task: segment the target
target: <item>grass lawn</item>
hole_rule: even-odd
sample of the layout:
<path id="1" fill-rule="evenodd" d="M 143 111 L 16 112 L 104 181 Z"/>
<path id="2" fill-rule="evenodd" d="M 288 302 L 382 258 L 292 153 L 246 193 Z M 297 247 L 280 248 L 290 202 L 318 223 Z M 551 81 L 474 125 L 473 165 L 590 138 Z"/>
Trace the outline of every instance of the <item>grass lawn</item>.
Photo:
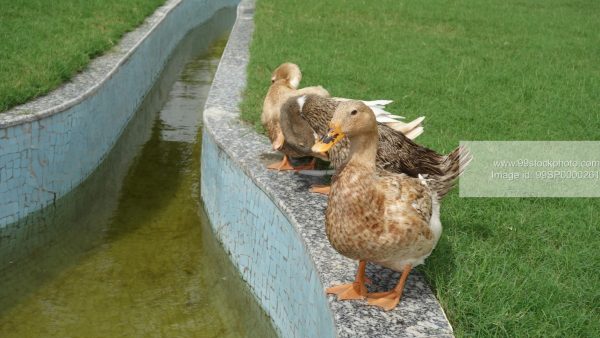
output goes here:
<path id="1" fill-rule="evenodd" d="M 321 84 L 337 96 L 371 99 L 395 99 L 391 110 L 410 119 L 426 114 L 426 131 L 417 141 L 441 152 L 448 152 L 462 140 L 600 140 L 600 2 L 595 0 L 413 1 L 387 0 L 373 1 L 312 0 L 292 1 L 258 0 L 256 14 L 256 29 L 251 49 L 248 86 L 241 116 L 261 130 L 259 119 L 263 97 L 269 85 L 271 70 L 284 61 L 298 62 L 304 73 L 303 86 Z M 596 337 L 600 330 L 600 199 L 550 198 L 460 198 L 455 190 L 443 201 L 442 218 L 445 230 L 437 249 L 422 270 L 429 279 L 459 337 L 484 336 L 524 337 Z"/>
<path id="2" fill-rule="evenodd" d="M 49 92 L 84 68 L 92 58 L 101 54 L 116 44 L 124 33 L 131 30 L 143 22 L 144 18 L 151 14 L 165 0 L 22 0 L 18 1 L 8 0 L 0 0 L 0 112 Z"/>

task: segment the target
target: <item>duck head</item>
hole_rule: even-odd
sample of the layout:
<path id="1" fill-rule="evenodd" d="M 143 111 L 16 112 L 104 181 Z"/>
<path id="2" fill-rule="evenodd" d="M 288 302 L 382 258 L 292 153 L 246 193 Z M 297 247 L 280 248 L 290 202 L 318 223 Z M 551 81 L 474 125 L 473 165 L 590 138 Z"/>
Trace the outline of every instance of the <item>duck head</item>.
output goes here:
<path id="1" fill-rule="evenodd" d="M 377 122 L 373 111 L 361 101 L 347 101 L 339 104 L 334 113 L 327 132 L 312 148 L 312 152 L 326 152 L 338 142 L 345 137 L 352 138 L 356 136 L 368 133 L 377 132 Z"/>
<path id="2" fill-rule="evenodd" d="M 293 63 L 283 63 L 274 70 L 272 74 L 271 80 L 272 84 L 280 82 L 288 86 L 293 89 L 297 89 L 302 77 L 302 74 L 299 67 Z"/>

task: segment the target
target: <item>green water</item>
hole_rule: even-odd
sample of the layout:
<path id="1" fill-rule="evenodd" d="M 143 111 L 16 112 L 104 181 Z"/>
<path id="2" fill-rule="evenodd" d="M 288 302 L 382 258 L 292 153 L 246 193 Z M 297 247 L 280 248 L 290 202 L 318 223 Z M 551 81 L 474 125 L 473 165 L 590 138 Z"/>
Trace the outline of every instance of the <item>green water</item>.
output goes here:
<path id="1" fill-rule="evenodd" d="M 177 50 L 158 81 L 112 151 L 93 174 L 77 188 L 54 204 L 19 223 L 0 230 L 0 337 L 276 337 L 269 318 L 262 311 L 213 236 L 199 197 L 201 111 L 225 42 L 222 38 L 209 45 L 230 26 L 234 18 L 233 9 L 221 12 L 210 22 L 190 33 Z"/>

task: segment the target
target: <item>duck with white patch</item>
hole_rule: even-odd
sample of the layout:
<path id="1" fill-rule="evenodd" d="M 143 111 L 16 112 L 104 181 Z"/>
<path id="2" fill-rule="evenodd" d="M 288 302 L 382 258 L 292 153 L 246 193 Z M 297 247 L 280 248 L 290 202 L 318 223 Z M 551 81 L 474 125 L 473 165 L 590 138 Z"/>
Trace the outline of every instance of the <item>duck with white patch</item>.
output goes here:
<path id="1" fill-rule="evenodd" d="M 393 310 L 400 300 L 406 280 L 412 268 L 424 263 L 435 247 L 441 235 L 440 206 L 441 199 L 454 185 L 457 178 L 470 161 L 470 153 L 464 148 L 459 148 L 461 155 L 461 165 L 446 173 L 444 179 L 432 180 L 382 170 L 377 166 L 378 146 L 381 131 L 372 110 L 362 103 L 349 101 L 338 105 L 329 125 L 329 129 L 322 141 L 317 142 L 311 149 L 315 152 L 324 152 L 343 140 L 348 140 L 349 151 L 344 163 L 333 178 L 326 214 L 326 233 L 331 244 L 340 254 L 360 262 L 354 283 L 329 287 L 326 292 L 337 295 L 339 300 L 356 299 L 367 299 L 369 304 L 381 307 L 386 310 Z M 403 273 L 392 291 L 379 293 L 368 293 L 364 283 L 366 262 L 372 262 Z"/>
<path id="2" fill-rule="evenodd" d="M 319 156 L 323 154 L 299 153 L 292 148 L 286 146 L 280 124 L 280 110 L 282 106 L 290 97 L 307 94 L 318 95 L 328 97 L 329 93 L 322 86 L 307 87 L 298 89 L 302 76 L 300 69 L 296 64 L 290 63 L 284 63 L 279 66 L 273 71 L 271 79 L 271 85 L 264 99 L 261 121 L 263 126 L 266 130 L 274 150 L 278 150 L 284 153 L 282 161 L 269 165 L 268 169 L 285 170 L 302 169 L 300 168 L 294 168 L 290 163 L 288 157 Z"/>

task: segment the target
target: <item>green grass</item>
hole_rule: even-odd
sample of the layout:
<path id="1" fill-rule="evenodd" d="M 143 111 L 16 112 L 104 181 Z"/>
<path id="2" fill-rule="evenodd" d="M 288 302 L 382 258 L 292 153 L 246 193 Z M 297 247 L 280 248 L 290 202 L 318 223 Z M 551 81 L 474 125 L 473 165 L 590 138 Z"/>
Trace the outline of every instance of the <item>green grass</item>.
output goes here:
<path id="1" fill-rule="evenodd" d="M 426 114 L 426 131 L 417 141 L 441 152 L 448 152 L 462 140 L 600 140 L 600 1 L 531 1 L 527 0 L 491 1 L 366 1 L 318 0 L 288 1 L 260 0 L 257 5 L 256 28 L 251 48 L 248 85 L 242 107 L 242 118 L 261 130 L 259 119 L 262 101 L 270 82 L 270 72 L 279 64 L 285 61 L 298 62 L 304 73 L 303 86 L 322 84 L 335 96 L 370 99 L 395 99 L 391 111 L 412 118 Z M 456 190 L 443 201 L 442 218 L 445 230 L 437 249 L 423 268 L 459 337 L 485 336 L 520 337 L 592 337 L 600 333 L 600 199 L 532 198 L 459 198 Z"/>
<path id="2" fill-rule="evenodd" d="M 0 112 L 49 92 L 84 68 L 92 58 L 101 54 L 115 45 L 123 34 L 141 24 L 164 0 L 22 0 L 18 1 L 0 0 Z"/>

